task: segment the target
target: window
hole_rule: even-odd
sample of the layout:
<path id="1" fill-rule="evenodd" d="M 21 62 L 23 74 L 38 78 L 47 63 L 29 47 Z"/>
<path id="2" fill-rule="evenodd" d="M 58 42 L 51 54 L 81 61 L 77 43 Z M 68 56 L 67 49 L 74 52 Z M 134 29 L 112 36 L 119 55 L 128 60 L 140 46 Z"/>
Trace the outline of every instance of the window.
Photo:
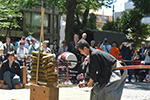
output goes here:
<path id="1" fill-rule="evenodd" d="M 104 19 L 106 22 L 109 21 L 109 17 L 107 16 L 105 16 Z"/>
<path id="2" fill-rule="evenodd" d="M 98 22 L 102 17 L 101 15 L 98 15 L 97 18 Z"/>
<path id="3" fill-rule="evenodd" d="M 101 26 L 102 25 L 98 24 L 98 28 L 101 28 Z"/>
<path id="4" fill-rule="evenodd" d="M 32 25 L 35 26 L 39 26 L 40 28 L 41 24 L 41 14 L 39 13 L 33 13 L 32 16 Z M 44 14 L 44 23 L 43 21 L 44 27 L 48 27 L 48 25 L 49 19 L 47 14 Z"/>
<path id="5" fill-rule="evenodd" d="M 58 32 L 58 15 L 54 15 L 54 34 L 57 34 Z"/>
<path id="6" fill-rule="evenodd" d="M 28 12 L 27 12 L 25 17 L 26 21 L 26 31 L 29 32 L 35 32 L 40 33 L 41 27 L 41 13 L 37 13 L 33 12 L 34 13 Z M 44 14 L 44 23 L 43 21 L 44 29 L 44 33 L 46 33 L 50 32 L 50 20 L 49 16 L 51 15 L 48 14 Z"/>

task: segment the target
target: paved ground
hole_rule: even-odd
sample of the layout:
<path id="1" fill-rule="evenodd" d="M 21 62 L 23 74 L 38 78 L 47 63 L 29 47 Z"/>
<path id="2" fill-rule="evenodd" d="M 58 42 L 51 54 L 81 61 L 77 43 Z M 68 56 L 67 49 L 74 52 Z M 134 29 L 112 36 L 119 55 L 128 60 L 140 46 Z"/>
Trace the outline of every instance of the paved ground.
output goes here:
<path id="1" fill-rule="evenodd" d="M 121 100 L 150 100 L 150 83 L 126 83 L 124 88 L 122 98 Z M 77 87 L 72 88 L 68 88 L 64 87 L 65 88 L 60 88 L 60 99 L 58 100 L 89 100 L 90 94 L 90 88 L 83 88 L 81 89 Z M 29 100 L 30 96 L 30 90 L 28 89 L 24 89 L 10 90 L 6 90 L 0 89 L 0 100 L 11 100 L 15 99 L 20 100 Z"/>

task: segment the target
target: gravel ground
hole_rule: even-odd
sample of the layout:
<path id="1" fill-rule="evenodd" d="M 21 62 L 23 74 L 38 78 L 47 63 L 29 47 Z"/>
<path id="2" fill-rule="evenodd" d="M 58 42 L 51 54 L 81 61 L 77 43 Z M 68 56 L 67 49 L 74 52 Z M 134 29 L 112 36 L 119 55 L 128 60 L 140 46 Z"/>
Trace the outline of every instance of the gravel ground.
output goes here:
<path id="1" fill-rule="evenodd" d="M 124 88 L 122 98 L 121 100 L 150 100 L 150 83 L 136 83 L 132 82 L 134 83 L 126 83 Z M 90 94 L 90 89 L 92 88 L 83 88 L 81 89 L 77 87 L 70 88 L 64 87 L 62 88 L 60 88 L 59 96 L 60 94 L 59 100 L 89 100 Z M 29 100 L 30 96 L 30 89 L 22 89 L 10 90 L 6 90 L 0 89 L 0 100 Z"/>

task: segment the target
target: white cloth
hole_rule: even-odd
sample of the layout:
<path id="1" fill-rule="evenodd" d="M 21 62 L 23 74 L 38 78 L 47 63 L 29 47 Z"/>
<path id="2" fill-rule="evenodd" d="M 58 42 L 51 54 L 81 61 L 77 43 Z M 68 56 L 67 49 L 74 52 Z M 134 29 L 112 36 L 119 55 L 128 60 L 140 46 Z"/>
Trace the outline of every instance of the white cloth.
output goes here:
<path id="1" fill-rule="evenodd" d="M 145 77 L 149 79 L 150 79 L 150 75 L 149 74 Z"/>
<path id="2" fill-rule="evenodd" d="M 44 48 L 44 52 L 45 54 L 47 50 L 51 53 L 52 53 L 50 48 L 46 47 L 48 48 Z"/>
<path id="3" fill-rule="evenodd" d="M 23 57 L 24 59 L 25 55 L 27 55 L 28 51 L 25 47 L 24 49 L 18 48 L 17 50 L 17 54 L 19 54 L 22 59 Z M 19 58 L 18 56 L 18 60 L 22 60 Z"/>
<path id="4" fill-rule="evenodd" d="M 2 51 L 4 50 L 3 45 L 3 44 L 0 40 L 0 55 L 2 55 Z"/>
<path id="5" fill-rule="evenodd" d="M 145 61 L 144 59 L 145 63 L 150 63 L 150 56 L 147 54 L 149 53 L 148 51 L 145 57 Z M 145 54 L 146 52 L 148 50 L 145 50 Z"/>

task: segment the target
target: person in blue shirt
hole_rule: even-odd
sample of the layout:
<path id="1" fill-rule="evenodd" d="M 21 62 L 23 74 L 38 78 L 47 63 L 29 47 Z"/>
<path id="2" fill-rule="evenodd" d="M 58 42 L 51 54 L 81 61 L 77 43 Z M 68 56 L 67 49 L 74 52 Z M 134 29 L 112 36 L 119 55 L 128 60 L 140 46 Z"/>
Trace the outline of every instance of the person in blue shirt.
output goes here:
<path id="1" fill-rule="evenodd" d="M 106 37 L 100 47 L 102 49 L 104 49 L 102 50 L 110 54 L 111 46 L 109 43 L 108 39 Z"/>

